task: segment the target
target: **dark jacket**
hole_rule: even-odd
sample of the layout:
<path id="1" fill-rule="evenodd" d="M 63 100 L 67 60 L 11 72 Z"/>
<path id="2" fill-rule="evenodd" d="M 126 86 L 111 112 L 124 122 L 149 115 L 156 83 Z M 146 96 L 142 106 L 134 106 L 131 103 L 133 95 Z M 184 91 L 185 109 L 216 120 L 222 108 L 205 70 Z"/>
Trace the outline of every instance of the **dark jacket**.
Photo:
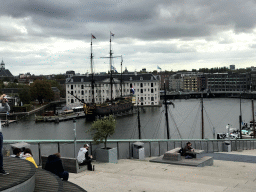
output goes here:
<path id="1" fill-rule="evenodd" d="M 91 160 L 91 156 L 90 158 L 89 155 L 88 150 L 85 154 L 85 159 L 87 160 Z"/>
<path id="2" fill-rule="evenodd" d="M 49 155 L 45 166 L 45 170 L 47 170 L 59 176 L 60 178 L 62 174 L 64 171 L 64 170 L 61 159 L 55 155 L 50 155 L 50 157 Z"/>

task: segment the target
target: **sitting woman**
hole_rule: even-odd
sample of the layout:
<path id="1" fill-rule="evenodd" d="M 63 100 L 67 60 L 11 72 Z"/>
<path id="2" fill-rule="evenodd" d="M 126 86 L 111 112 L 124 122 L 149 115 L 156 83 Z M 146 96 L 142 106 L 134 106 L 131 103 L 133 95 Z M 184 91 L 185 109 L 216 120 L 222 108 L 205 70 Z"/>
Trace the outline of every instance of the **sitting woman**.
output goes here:
<path id="1" fill-rule="evenodd" d="M 186 159 L 194 158 L 197 156 L 194 154 L 189 152 L 194 152 L 194 148 L 193 150 L 192 145 L 190 142 L 187 142 L 185 147 L 184 148 L 184 155 Z"/>
<path id="2" fill-rule="evenodd" d="M 21 156 L 21 149 L 19 148 L 15 148 L 13 151 L 13 155 L 10 156 L 13 157 L 20 158 Z"/>
<path id="3" fill-rule="evenodd" d="M 48 158 L 45 166 L 45 170 L 47 170 L 58 176 L 64 180 L 65 181 L 67 181 L 69 177 L 69 173 L 66 171 L 64 171 L 64 170 L 61 159 L 59 158 L 61 157 L 60 153 L 55 153 L 55 154 L 48 156 Z"/>
<path id="4" fill-rule="evenodd" d="M 33 156 L 31 150 L 28 148 L 27 147 L 24 151 L 24 154 L 22 158 L 27 160 L 31 162 L 35 165 L 36 168 L 38 168 L 38 167 L 34 159 L 33 160 Z"/>

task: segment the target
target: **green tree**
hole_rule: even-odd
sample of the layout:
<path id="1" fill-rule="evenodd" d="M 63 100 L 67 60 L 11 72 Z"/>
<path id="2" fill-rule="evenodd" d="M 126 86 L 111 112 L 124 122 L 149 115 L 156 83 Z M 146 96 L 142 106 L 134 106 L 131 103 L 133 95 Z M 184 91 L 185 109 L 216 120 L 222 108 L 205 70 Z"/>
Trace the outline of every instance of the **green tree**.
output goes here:
<path id="1" fill-rule="evenodd" d="M 32 99 L 37 99 L 40 105 L 41 104 L 42 104 L 44 99 L 48 100 L 52 100 L 54 96 L 54 94 L 51 88 L 51 84 L 46 80 L 37 80 L 32 83 L 34 84 L 31 84 L 30 89 Z"/>
<path id="2" fill-rule="evenodd" d="M 107 141 L 108 137 L 112 136 L 114 134 L 116 126 L 116 122 L 115 118 L 111 115 L 107 117 L 102 118 L 104 119 L 99 119 L 93 122 L 92 126 L 89 131 L 92 132 L 93 139 L 96 144 L 103 143 L 104 141 L 104 148 L 107 149 Z"/>
<path id="3" fill-rule="evenodd" d="M 63 98 L 65 98 L 66 94 L 65 96 L 66 92 L 66 91 L 64 87 L 59 84 L 60 83 L 55 80 L 47 80 L 47 83 L 48 81 L 51 85 L 51 87 L 57 87 L 60 91 L 60 96 Z"/>
<path id="4" fill-rule="evenodd" d="M 19 91 L 19 97 L 23 104 L 30 104 L 31 100 L 31 94 L 29 86 L 25 86 L 24 88 Z"/>

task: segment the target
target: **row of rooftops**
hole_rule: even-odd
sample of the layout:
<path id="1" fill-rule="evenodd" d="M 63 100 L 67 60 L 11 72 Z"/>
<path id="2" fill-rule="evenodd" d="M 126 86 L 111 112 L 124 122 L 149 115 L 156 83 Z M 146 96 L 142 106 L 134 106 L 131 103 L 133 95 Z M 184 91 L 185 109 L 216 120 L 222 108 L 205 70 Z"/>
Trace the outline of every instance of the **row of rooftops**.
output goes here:
<path id="1" fill-rule="evenodd" d="M 136 74 L 132 73 L 134 74 L 122 74 L 122 81 L 127 82 L 128 81 L 157 81 L 159 80 L 159 76 L 156 76 L 152 74 Z M 92 80 L 92 75 L 87 75 L 83 76 L 73 76 L 69 78 L 66 79 L 66 83 L 70 83 L 74 82 L 78 83 L 79 82 L 91 82 Z M 104 75 L 93 75 L 94 81 L 99 82 L 109 82 L 110 76 L 111 75 L 108 74 Z M 121 74 L 113 74 L 112 76 L 114 80 L 116 80 L 121 81 Z"/>

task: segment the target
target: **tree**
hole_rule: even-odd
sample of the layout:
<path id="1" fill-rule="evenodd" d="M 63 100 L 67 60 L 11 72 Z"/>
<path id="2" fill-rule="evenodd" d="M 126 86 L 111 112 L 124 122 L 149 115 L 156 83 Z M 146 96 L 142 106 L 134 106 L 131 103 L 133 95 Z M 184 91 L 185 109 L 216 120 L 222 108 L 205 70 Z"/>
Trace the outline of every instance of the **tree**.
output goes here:
<path id="1" fill-rule="evenodd" d="M 93 139 L 96 144 L 103 143 L 104 141 L 104 148 L 107 149 L 107 141 L 108 137 L 112 136 L 114 134 L 116 126 L 116 122 L 115 118 L 111 115 L 107 117 L 102 118 L 104 119 L 99 119 L 93 122 L 92 126 L 89 131 L 92 132 Z"/>
<path id="2" fill-rule="evenodd" d="M 65 98 L 66 92 L 65 88 L 62 86 L 61 86 L 59 82 L 55 80 L 47 80 L 47 83 L 48 81 L 51 85 L 51 87 L 57 87 L 60 91 L 60 96 L 64 98 Z"/>
<path id="3" fill-rule="evenodd" d="M 37 99 L 40 105 L 41 104 L 42 104 L 44 99 L 51 100 L 53 99 L 54 95 L 54 94 L 51 88 L 51 84 L 45 80 L 36 80 L 32 85 L 31 83 L 30 92 L 31 90 L 31 95 L 32 99 Z"/>
<path id="4" fill-rule="evenodd" d="M 24 87 L 24 88 L 19 91 L 19 97 L 23 104 L 30 104 L 31 100 L 31 95 L 30 88 L 27 86 Z"/>

